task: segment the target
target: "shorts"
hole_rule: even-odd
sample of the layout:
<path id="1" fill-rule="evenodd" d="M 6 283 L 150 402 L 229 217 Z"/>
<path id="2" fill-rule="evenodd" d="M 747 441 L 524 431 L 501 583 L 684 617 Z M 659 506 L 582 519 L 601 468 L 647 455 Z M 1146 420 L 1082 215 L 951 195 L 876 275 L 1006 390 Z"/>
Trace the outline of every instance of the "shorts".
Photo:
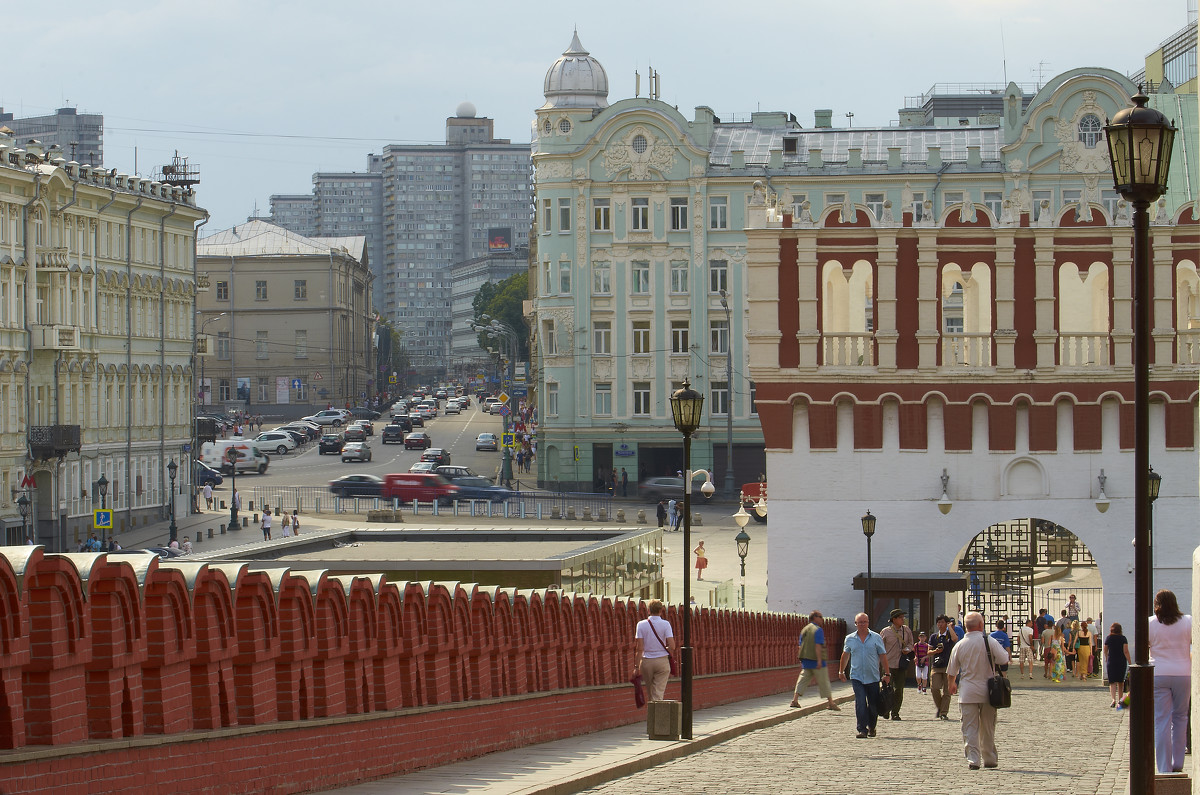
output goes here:
<path id="1" fill-rule="evenodd" d="M 929 677 L 929 668 L 926 664 L 926 666 L 915 666 L 915 675 L 917 679 L 922 680 L 927 680 Z"/>

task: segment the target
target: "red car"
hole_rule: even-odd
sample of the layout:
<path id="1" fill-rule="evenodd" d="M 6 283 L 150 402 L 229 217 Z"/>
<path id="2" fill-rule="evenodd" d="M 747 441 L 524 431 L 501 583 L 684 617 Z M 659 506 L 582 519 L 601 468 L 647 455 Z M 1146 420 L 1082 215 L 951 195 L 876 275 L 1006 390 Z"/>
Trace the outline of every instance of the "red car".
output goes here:
<path id="1" fill-rule="evenodd" d="M 429 435 L 425 432 L 417 431 L 408 434 L 404 439 L 404 443 L 405 449 L 427 449 L 432 446 L 432 441 Z"/>

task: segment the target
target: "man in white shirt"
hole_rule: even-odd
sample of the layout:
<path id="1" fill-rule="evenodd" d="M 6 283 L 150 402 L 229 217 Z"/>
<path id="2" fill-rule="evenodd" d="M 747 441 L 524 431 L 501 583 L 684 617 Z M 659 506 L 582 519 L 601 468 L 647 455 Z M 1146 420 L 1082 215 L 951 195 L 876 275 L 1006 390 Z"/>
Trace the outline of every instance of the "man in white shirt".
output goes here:
<path id="1" fill-rule="evenodd" d="M 1030 618 L 1019 631 L 1017 638 L 1019 653 L 1019 675 L 1025 675 L 1026 662 L 1029 663 L 1028 678 L 1032 680 L 1035 657 L 1034 648 L 1035 638 L 1034 621 Z"/>
<path id="2" fill-rule="evenodd" d="M 206 510 L 213 510 L 213 491 L 211 483 L 205 483 L 203 490 L 203 495 L 205 502 Z"/>
<path id="3" fill-rule="evenodd" d="M 984 634 L 984 619 L 979 612 L 970 612 L 965 618 L 966 635 L 952 648 L 947 669 L 950 695 L 959 694 L 965 755 L 971 770 L 978 770 L 981 763 L 988 768 L 997 768 L 998 760 L 995 739 L 996 709 L 988 701 L 987 680 L 994 675 L 992 663 L 998 666 L 1008 664 L 1010 654 L 995 638 Z M 992 654 L 989 662 L 988 646 Z"/>

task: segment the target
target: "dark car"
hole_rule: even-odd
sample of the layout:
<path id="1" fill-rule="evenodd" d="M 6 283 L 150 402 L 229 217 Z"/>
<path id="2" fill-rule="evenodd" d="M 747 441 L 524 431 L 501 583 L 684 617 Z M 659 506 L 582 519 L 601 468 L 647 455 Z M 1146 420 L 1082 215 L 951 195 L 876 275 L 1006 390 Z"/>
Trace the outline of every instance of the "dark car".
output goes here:
<path id="1" fill-rule="evenodd" d="M 404 445 L 406 449 L 428 449 L 432 444 L 431 438 L 426 432 L 416 431 L 405 436 L 404 441 Z"/>
<path id="2" fill-rule="evenodd" d="M 440 448 L 427 448 L 420 457 L 422 461 L 433 462 L 438 465 L 450 464 L 451 460 L 451 456 L 448 451 Z"/>
<path id="3" fill-rule="evenodd" d="M 405 432 L 413 431 L 413 425 L 407 413 L 397 415 L 393 415 L 390 424 L 399 426 L 403 428 Z"/>
<path id="4" fill-rule="evenodd" d="M 223 481 L 223 475 L 219 472 L 200 461 L 194 461 L 195 468 L 194 481 L 198 486 L 210 485 L 215 486 L 220 485 Z"/>
<path id="5" fill-rule="evenodd" d="M 345 441 L 340 434 L 327 434 L 322 436 L 319 442 L 318 451 L 320 455 L 327 453 L 340 453 L 344 445 Z"/>
<path id="6" fill-rule="evenodd" d="M 486 450 L 497 451 L 499 442 L 495 434 L 488 432 L 483 432 L 478 435 L 475 443 L 476 451 Z"/>
<path id="7" fill-rule="evenodd" d="M 350 410 L 353 416 L 360 419 L 374 420 L 380 417 L 380 412 L 364 407 L 355 407 Z"/>
<path id="8" fill-rule="evenodd" d="M 422 414 L 415 412 L 408 414 L 409 421 L 413 427 L 424 427 L 425 423 L 425 418 Z"/>
<path id="9" fill-rule="evenodd" d="M 381 436 L 381 441 L 383 445 L 393 441 L 398 442 L 403 442 L 406 432 L 406 428 L 401 424 L 394 422 L 387 425 L 382 429 Z"/>
<path id="10" fill-rule="evenodd" d="M 308 440 L 307 434 L 290 427 L 283 427 L 282 426 L 273 430 L 273 431 L 287 434 L 295 441 L 298 446 L 305 444 Z"/>
<path id="11" fill-rule="evenodd" d="M 335 496 L 342 497 L 377 497 L 381 495 L 383 480 L 377 476 L 366 474 L 352 474 L 336 479 L 330 483 L 330 490 Z"/>
<path id="12" fill-rule="evenodd" d="M 367 436 L 366 432 L 360 425 L 353 424 L 346 427 L 342 434 L 345 442 L 360 441 L 365 441 Z"/>
<path id="13" fill-rule="evenodd" d="M 681 500 L 683 496 L 683 478 L 670 476 L 648 478 L 639 485 L 638 493 L 642 497 L 655 501 L 663 499 L 674 499 Z"/>
<path id="14" fill-rule="evenodd" d="M 495 485 L 485 478 L 474 476 L 455 478 L 452 483 L 459 488 L 459 499 L 485 500 L 495 502 L 502 502 L 514 496 L 515 492 L 504 487 Z"/>
<path id="15" fill-rule="evenodd" d="M 374 436 L 374 426 L 372 422 L 368 420 L 359 420 L 354 423 L 355 426 L 361 427 L 368 436 Z"/>
<path id="16" fill-rule="evenodd" d="M 439 465 L 434 470 L 436 473 L 453 482 L 460 478 L 467 477 L 479 477 L 479 475 L 468 467 L 460 465 Z"/>

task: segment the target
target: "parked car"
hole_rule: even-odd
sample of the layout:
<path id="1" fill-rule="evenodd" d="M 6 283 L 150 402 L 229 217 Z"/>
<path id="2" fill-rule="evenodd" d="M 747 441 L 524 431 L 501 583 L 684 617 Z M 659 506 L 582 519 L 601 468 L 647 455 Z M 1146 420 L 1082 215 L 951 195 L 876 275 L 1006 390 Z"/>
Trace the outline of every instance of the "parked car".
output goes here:
<path id="1" fill-rule="evenodd" d="M 657 501 L 663 499 L 674 499 L 681 500 L 683 496 L 683 478 L 672 476 L 648 478 L 640 483 L 638 491 L 639 495 L 652 501 Z"/>
<path id="2" fill-rule="evenodd" d="M 370 447 L 364 442 L 349 442 L 341 449 L 341 459 L 343 462 L 354 461 L 370 461 L 372 457 Z"/>
<path id="3" fill-rule="evenodd" d="M 416 411 L 414 411 L 408 415 L 410 424 L 414 427 L 424 427 L 425 423 L 425 419 L 424 415 Z"/>
<path id="4" fill-rule="evenodd" d="M 362 419 L 371 420 L 377 419 L 381 416 L 379 412 L 369 408 L 360 406 L 351 409 L 351 413 L 354 417 Z"/>
<path id="5" fill-rule="evenodd" d="M 297 446 L 300 446 L 306 443 L 308 439 L 306 433 L 290 428 L 284 427 L 274 428 L 272 432 L 284 433 L 288 435 L 296 442 Z"/>
<path id="6" fill-rule="evenodd" d="M 459 499 L 487 500 L 494 502 L 502 502 L 514 496 L 516 492 L 501 486 L 494 485 L 486 478 L 475 476 L 457 478 L 451 482 L 459 489 Z"/>
<path id="7" fill-rule="evenodd" d="M 346 427 L 342 434 L 345 441 L 350 442 L 354 441 L 361 442 L 365 441 L 367 436 L 366 431 L 360 426 L 356 424 Z"/>
<path id="8" fill-rule="evenodd" d="M 368 474 L 352 474 L 336 479 L 330 483 L 330 490 L 337 497 L 352 497 L 356 496 L 371 497 L 381 496 L 383 481 L 380 477 Z"/>
<path id="9" fill-rule="evenodd" d="M 460 465 L 454 465 L 444 464 L 436 466 L 434 471 L 452 482 L 464 477 L 479 477 L 479 475 L 468 467 Z"/>
<path id="10" fill-rule="evenodd" d="M 406 431 L 412 428 L 410 423 L 406 429 L 405 425 L 396 422 L 392 422 L 383 428 L 381 434 L 381 444 L 387 444 L 392 441 L 399 442 L 403 442 Z"/>
<path id="11" fill-rule="evenodd" d="M 384 499 L 396 499 L 406 502 L 415 499 L 424 502 L 436 501 L 445 505 L 451 504 L 458 494 L 458 488 L 436 473 L 405 473 L 385 475 L 382 493 Z"/>
<path id="12" fill-rule="evenodd" d="M 305 420 L 296 420 L 279 427 L 281 429 L 296 430 L 305 434 L 308 440 L 315 440 L 320 438 L 324 431 L 322 426 L 316 424 Z"/>
<path id="13" fill-rule="evenodd" d="M 477 451 L 485 450 L 498 451 L 498 437 L 493 433 L 485 432 L 479 434 L 476 439 L 475 445 Z"/>
<path id="14" fill-rule="evenodd" d="M 421 461 L 434 461 L 437 465 L 448 464 L 451 462 L 451 455 L 447 450 L 440 448 L 428 448 L 421 454 Z"/>
<path id="15" fill-rule="evenodd" d="M 326 434 L 321 437 L 318 446 L 318 451 L 321 456 L 327 453 L 340 453 L 343 448 L 345 441 L 341 434 Z"/>
<path id="16" fill-rule="evenodd" d="M 411 473 L 430 473 L 435 472 L 437 466 L 435 462 L 427 461 L 418 461 L 409 467 L 408 471 Z"/>
<path id="17" fill-rule="evenodd" d="M 268 431 L 260 434 L 254 440 L 255 444 L 261 449 L 274 450 L 278 455 L 283 455 L 296 448 L 298 445 L 295 439 L 287 432 L 275 431 Z"/>
<path id="18" fill-rule="evenodd" d="M 405 449 L 428 449 L 432 444 L 431 438 L 427 433 L 420 431 L 415 431 L 408 434 L 404 439 L 404 443 Z"/>
<path id="19" fill-rule="evenodd" d="M 202 486 L 206 485 L 219 486 L 223 481 L 223 475 L 218 471 L 200 461 L 194 461 L 194 475 L 193 480 L 196 485 Z"/>
<path id="20" fill-rule="evenodd" d="M 303 419 L 322 426 L 327 426 L 340 427 L 346 423 L 346 413 L 342 410 L 336 409 L 322 410 L 316 414 L 303 418 Z"/>
<path id="21" fill-rule="evenodd" d="M 359 420 L 352 424 L 363 429 L 367 436 L 374 436 L 374 428 L 373 423 L 369 420 Z"/>

